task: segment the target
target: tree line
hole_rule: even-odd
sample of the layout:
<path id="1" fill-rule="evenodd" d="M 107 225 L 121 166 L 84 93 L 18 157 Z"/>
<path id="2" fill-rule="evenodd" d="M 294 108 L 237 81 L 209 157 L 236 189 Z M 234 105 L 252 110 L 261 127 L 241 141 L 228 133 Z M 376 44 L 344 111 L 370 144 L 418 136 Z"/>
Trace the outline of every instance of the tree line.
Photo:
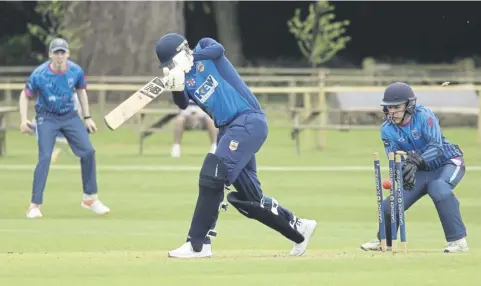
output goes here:
<path id="1" fill-rule="evenodd" d="M 218 40 L 225 46 L 227 55 L 234 65 L 241 66 L 245 63 L 242 48 L 242 41 L 237 23 L 238 9 L 238 1 L 198 1 L 194 2 L 174 1 L 127 2 L 89 1 L 38 1 L 34 10 L 39 20 L 27 23 L 28 33 L 12 36 L 0 45 L 0 63 L 4 65 L 27 65 L 38 64 L 47 58 L 47 51 L 34 52 L 33 45 L 34 41 L 39 41 L 46 47 L 53 38 L 61 36 L 69 41 L 72 58 L 82 66 L 88 74 L 105 75 L 149 75 L 158 73 L 158 66 L 154 51 L 155 41 L 162 35 L 168 32 L 176 32 L 184 34 L 186 29 L 184 15 L 186 9 L 194 10 L 199 9 L 206 13 L 212 13 L 216 23 Z M 290 20 L 286 23 L 286 27 L 297 40 L 300 51 L 313 66 L 326 62 L 347 45 L 351 38 L 346 36 L 349 20 L 336 21 L 333 6 L 327 1 L 312 2 L 307 11 L 295 10 Z"/>

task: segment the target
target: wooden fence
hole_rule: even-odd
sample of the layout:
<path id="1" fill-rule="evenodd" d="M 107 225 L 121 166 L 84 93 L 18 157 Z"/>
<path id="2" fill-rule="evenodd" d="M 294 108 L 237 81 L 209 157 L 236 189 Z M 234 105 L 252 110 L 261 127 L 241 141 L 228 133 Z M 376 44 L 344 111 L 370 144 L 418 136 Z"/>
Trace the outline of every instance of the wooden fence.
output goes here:
<path id="1" fill-rule="evenodd" d="M 337 126 L 328 124 L 328 114 L 335 112 L 350 112 L 354 111 L 363 112 L 380 112 L 380 106 L 375 106 L 371 109 L 367 109 L 361 108 L 357 109 L 345 110 L 329 107 L 326 101 L 326 95 L 330 93 L 355 92 L 369 91 L 376 92 L 382 91 L 386 88 L 383 86 L 325 86 L 321 79 L 316 86 L 257 86 L 251 87 L 252 92 L 259 96 L 265 96 L 269 101 L 273 98 L 277 98 L 282 97 L 286 100 L 284 106 L 293 114 L 292 130 L 313 130 L 316 134 L 316 145 L 320 150 L 325 146 L 326 130 L 347 128 L 344 126 Z M 96 92 L 98 105 L 100 109 L 100 114 L 106 114 L 107 92 L 121 92 L 129 94 L 138 90 L 143 85 L 139 84 L 103 83 L 93 84 L 88 85 L 90 98 Z M 440 113 L 468 114 L 477 115 L 477 122 L 478 142 L 481 143 L 481 100 L 478 100 L 478 106 L 473 106 L 472 108 L 464 109 L 454 106 L 451 108 L 440 108 L 434 111 Z M 481 92 L 481 85 L 475 85 L 469 84 L 441 87 L 439 85 L 433 86 L 420 85 L 412 87 L 416 91 L 445 91 L 449 90 L 456 91 L 464 90 Z M 0 91 L 3 91 L 11 100 L 14 92 L 18 94 L 24 87 L 24 83 L 0 83 Z M 307 125 L 302 125 L 300 120 L 302 116 L 309 117 L 314 115 L 316 118 L 315 123 Z M 300 108 L 296 101 L 296 97 L 302 97 L 302 104 Z M 361 126 L 351 126 L 348 128 L 357 129 L 365 129 L 369 127 Z M 115 103 L 120 103 L 122 99 L 117 97 Z"/>

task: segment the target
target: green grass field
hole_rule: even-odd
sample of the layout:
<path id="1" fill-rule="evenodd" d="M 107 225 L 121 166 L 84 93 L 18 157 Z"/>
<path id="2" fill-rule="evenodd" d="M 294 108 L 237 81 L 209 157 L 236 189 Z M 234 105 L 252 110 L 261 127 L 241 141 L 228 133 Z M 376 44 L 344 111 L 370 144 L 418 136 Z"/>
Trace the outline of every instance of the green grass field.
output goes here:
<path id="1" fill-rule="evenodd" d="M 77 159 L 65 153 L 51 169 L 43 209 L 44 219 L 26 220 L 24 213 L 29 202 L 36 154 L 35 138 L 14 132 L 8 134 L 8 157 L 0 159 L 0 192 L 3 206 L 0 210 L 0 285 L 117 285 L 303 285 L 455 285 L 480 285 L 475 281 L 481 268 L 481 199 L 479 195 L 481 153 L 474 130 L 446 130 L 445 135 L 454 140 L 464 149 L 468 172 L 456 190 L 469 233 L 470 253 L 452 255 L 442 253 L 445 241 L 436 211 L 429 197 L 424 198 L 406 214 L 409 254 L 367 253 L 359 249 L 360 244 L 375 237 L 377 227 L 374 182 L 372 166 L 372 152 L 383 151 L 377 131 L 328 132 L 327 149 L 321 152 L 315 151 L 312 146 L 304 145 L 300 157 L 296 153 L 287 128 L 271 127 L 269 140 L 258 155 L 259 176 L 266 194 L 273 196 L 299 216 L 318 220 L 319 226 L 308 251 L 304 257 L 289 257 L 290 242 L 254 221 L 246 219 L 232 208 L 221 214 L 217 229 L 219 233 L 213 244 L 214 257 L 203 260 L 173 260 L 167 258 L 167 251 L 180 246 L 186 236 L 197 195 L 198 172 L 208 146 L 207 134 L 195 132 L 185 134 L 182 158 L 174 159 L 169 157 L 171 133 L 157 134 L 147 140 L 144 156 L 138 156 L 137 135 L 129 129 L 112 132 L 103 129 L 91 138 L 97 150 L 98 180 L 101 198 L 113 211 L 108 216 L 98 217 L 80 207 L 81 187 Z M 333 167 L 360 166 L 365 168 L 357 171 L 327 170 Z M 386 167 L 387 160 L 383 157 L 382 164 Z M 295 169 L 309 166 L 310 170 Z M 469 166 L 478 166 L 470 172 Z"/>

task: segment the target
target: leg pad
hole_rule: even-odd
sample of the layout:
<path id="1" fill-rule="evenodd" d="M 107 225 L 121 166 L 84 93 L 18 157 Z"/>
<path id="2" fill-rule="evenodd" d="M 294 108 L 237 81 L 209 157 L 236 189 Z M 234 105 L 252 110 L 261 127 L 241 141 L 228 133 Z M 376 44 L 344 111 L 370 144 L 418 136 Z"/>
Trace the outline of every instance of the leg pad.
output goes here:
<path id="1" fill-rule="evenodd" d="M 295 229 L 289 224 L 289 222 L 282 217 L 278 215 L 277 210 L 274 203 L 270 204 L 262 204 L 258 202 L 252 202 L 241 200 L 238 196 L 236 192 L 232 192 L 227 195 L 227 199 L 240 213 L 249 218 L 254 219 L 260 222 L 274 230 L 280 233 L 287 238 L 292 241 L 296 243 L 300 243 L 304 241 L 304 237 Z M 271 199 L 271 203 L 272 202 L 276 201 Z"/>

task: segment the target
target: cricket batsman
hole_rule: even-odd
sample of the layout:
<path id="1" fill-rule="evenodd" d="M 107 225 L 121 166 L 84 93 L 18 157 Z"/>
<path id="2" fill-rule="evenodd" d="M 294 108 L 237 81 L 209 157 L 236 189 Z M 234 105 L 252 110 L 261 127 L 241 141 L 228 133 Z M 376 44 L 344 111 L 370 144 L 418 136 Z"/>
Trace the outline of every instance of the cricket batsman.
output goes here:
<path id="1" fill-rule="evenodd" d="M 397 82 L 388 86 L 385 90 L 381 105 L 387 119 L 381 126 L 381 138 L 384 144 L 386 153 L 400 151 L 408 152 L 407 158 L 404 163 L 402 174 L 404 189 L 404 207 L 407 211 L 412 205 L 428 193 L 437 211 L 447 242 L 446 253 L 465 252 L 469 251 L 466 239 L 467 233 L 461 216 L 459 203 L 453 191 L 465 175 L 465 166 L 461 149 L 456 145 L 447 140 L 442 133 L 437 116 L 427 107 L 416 104 L 416 97 L 410 86 L 405 83 Z M 392 246 L 391 239 L 391 226 L 389 210 L 389 199 L 385 199 L 383 203 L 385 215 L 386 233 L 388 247 Z M 363 250 L 377 251 L 381 250 L 379 232 L 377 240 L 360 245 Z"/>
<path id="2" fill-rule="evenodd" d="M 256 220 L 281 234 L 295 244 L 290 253 L 294 256 L 300 256 L 305 253 L 310 239 L 317 225 L 317 221 L 298 218 L 272 198 L 263 194 L 257 175 L 255 155 L 266 140 L 268 133 L 267 119 L 259 103 L 225 55 L 223 45 L 210 38 L 202 38 L 192 51 L 188 44 L 184 37 L 175 33 L 169 33 L 156 42 L 156 53 L 164 72 L 168 76 L 167 89 L 172 91 L 174 101 L 182 110 L 188 107 L 189 99 L 193 101 L 212 118 L 219 131 L 217 138 L 217 150 L 213 153 L 207 153 L 199 174 L 199 191 L 196 205 L 187 238 L 184 244 L 168 253 L 169 257 L 182 258 L 200 258 L 212 256 L 210 236 L 216 236 L 215 226 L 219 211 L 224 205 L 224 188 L 233 185 L 236 190 L 229 193 L 227 199 L 240 213 L 248 218 Z"/>
<path id="3" fill-rule="evenodd" d="M 49 55 L 50 59 L 36 68 L 29 77 L 24 89 L 21 93 L 19 103 L 21 121 L 20 130 L 24 133 L 33 133 L 32 124 L 28 119 L 28 98 L 36 96 L 35 110 L 36 114 L 36 131 L 38 146 L 38 162 L 35 168 L 31 203 L 26 212 L 27 218 L 39 218 L 43 216 L 40 207 L 43 203 L 43 195 L 51 162 L 51 158 L 57 136 L 61 134 L 66 138 L 72 150 L 80 159 L 84 197 L 81 203 L 82 207 L 89 209 L 98 214 L 107 214 L 111 210 L 98 199 L 97 194 L 96 166 L 95 151 L 89 138 L 88 132 L 95 132 L 97 128 L 90 115 L 86 90 L 87 85 L 82 68 L 68 59 L 69 55 L 68 43 L 64 39 L 58 38 L 52 41 L 49 46 Z M 75 108 L 73 95 L 75 89 L 78 95 L 85 122 L 83 122 Z"/>

